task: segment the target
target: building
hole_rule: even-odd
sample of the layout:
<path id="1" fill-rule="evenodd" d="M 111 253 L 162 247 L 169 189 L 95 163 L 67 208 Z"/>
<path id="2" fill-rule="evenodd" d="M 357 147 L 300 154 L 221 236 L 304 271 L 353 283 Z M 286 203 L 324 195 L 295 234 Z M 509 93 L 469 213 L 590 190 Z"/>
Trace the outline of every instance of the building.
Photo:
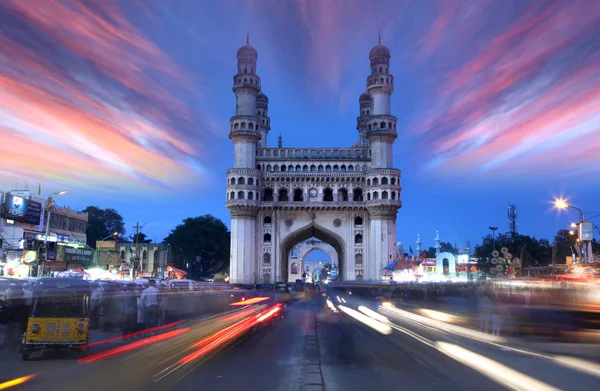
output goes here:
<path id="1" fill-rule="evenodd" d="M 28 190 L 13 190 L 0 193 L 1 216 L 0 221 L 0 275 L 24 278 L 35 273 L 38 258 L 39 240 L 43 240 L 44 224 L 44 214 L 45 198 L 34 195 Z"/>
<path id="2" fill-rule="evenodd" d="M 79 245 L 85 245 L 87 241 L 86 233 L 88 221 L 88 213 L 84 212 L 78 212 L 68 207 L 52 207 L 48 209 L 51 212 L 49 221 L 48 240 L 50 242 L 55 242 L 64 244 L 75 243 Z M 48 213 L 46 213 L 46 218 L 48 218 Z"/>
<path id="3" fill-rule="evenodd" d="M 370 73 L 366 81 L 366 91 L 359 96 L 359 114 L 357 119 L 358 141 L 349 148 L 283 148 L 281 135 L 276 146 L 272 147 L 268 141 L 271 125 L 268 115 L 268 98 L 262 91 L 261 81 L 257 71 L 258 52 L 247 41 L 237 52 L 237 73 L 234 77 L 233 91 L 236 97 L 236 113 L 230 120 L 230 137 L 234 147 L 234 166 L 227 171 L 226 204 L 231 214 L 231 241 L 230 282 L 235 283 L 247 283 L 292 281 L 290 253 L 300 243 L 315 238 L 333 248 L 337 255 L 337 278 L 343 280 L 381 280 L 383 268 L 395 259 L 396 217 L 401 204 L 400 195 L 400 171 L 393 167 L 393 144 L 397 136 L 396 125 L 397 119 L 392 115 L 390 102 L 394 87 L 394 78 L 390 71 L 390 50 L 379 42 L 370 52 Z M 300 264 L 299 269 L 304 271 L 304 265 Z"/>
<path id="4" fill-rule="evenodd" d="M 136 244 L 128 242 L 111 241 L 97 241 L 96 262 L 96 266 L 108 270 L 115 268 L 120 268 L 122 263 L 125 263 L 129 268 L 133 267 L 136 252 Z M 170 248 L 166 243 L 139 243 L 137 246 L 140 262 L 139 269 L 139 273 L 147 277 L 160 277 L 166 270 Z"/>

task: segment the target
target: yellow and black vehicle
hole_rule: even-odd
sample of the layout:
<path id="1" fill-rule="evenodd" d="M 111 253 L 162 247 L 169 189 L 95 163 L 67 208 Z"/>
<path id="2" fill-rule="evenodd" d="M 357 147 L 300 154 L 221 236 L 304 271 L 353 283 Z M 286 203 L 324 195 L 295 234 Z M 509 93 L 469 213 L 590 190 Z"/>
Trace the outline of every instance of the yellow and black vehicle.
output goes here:
<path id="1" fill-rule="evenodd" d="M 66 278 L 44 278 L 37 281 L 33 294 L 31 310 L 28 320 L 26 330 L 23 336 L 21 350 L 23 360 L 28 360 L 30 355 L 33 351 L 51 348 L 77 348 L 90 343 L 89 325 L 90 315 L 90 300 L 91 288 L 88 282 L 80 279 Z"/>

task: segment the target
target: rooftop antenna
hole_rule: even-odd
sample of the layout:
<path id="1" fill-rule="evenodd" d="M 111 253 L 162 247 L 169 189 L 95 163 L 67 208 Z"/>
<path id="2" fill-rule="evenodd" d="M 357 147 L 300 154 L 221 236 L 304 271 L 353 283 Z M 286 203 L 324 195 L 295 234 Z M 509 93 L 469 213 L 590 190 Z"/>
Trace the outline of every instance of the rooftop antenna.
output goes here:
<path id="1" fill-rule="evenodd" d="M 246 44 L 249 44 L 249 31 L 247 31 Z"/>
<path id="2" fill-rule="evenodd" d="M 378 44 L 381 44 L 381 37 L 379 29 L 378 32 Z"/>

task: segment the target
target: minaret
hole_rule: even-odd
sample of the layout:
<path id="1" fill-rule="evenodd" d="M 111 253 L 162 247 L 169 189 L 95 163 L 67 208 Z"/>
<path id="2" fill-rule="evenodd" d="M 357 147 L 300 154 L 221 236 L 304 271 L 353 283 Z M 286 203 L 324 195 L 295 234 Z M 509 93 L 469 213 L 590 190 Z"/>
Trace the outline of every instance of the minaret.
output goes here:
<path id="1" fill-rule="evenodd" d="M 256 65 L 258 56 L 257 52 L 249 43 L 249 37 L 247 36 L 245 45 L 240 48 L 237 53 L 237 73 L 234 77 L 234 85 L 233 90 L 236 96 L 236 115 L 230 119 L 231 126 L 230 137 L 234 144 L 234 168 L 255 168 L 256 144 L 260 139 L 261 135 L 259 131 L 260 127 L 260 119 L 257 115 L 257 96 L 261 90 L 261 84 L 260 79 L 256 74 Z"/>
<path id="2" fill-rule="evenodd" d="M 366 138 L 370 145 L 370 167 L 365 173 L 367 197 L 366 204 L 370 220 L 369 227 L 368 256 L 369 262 L 366 267 L 366 280 L 378 280 L 382 279 L 381 270 L 390 263 L 396 252 L 395 244 L 396 236 L 396 218 L 398 209 L 403 205 L 400 199 L 400 171 L 393 167 L 392 146 L 397 137 L 396 128 L 396 118 L 390 114 L 390 100 L 393 89 L 393 76 L 389 73 L 390 59 L 390 50 L 382 45 L 380 36 L 377 45 L 370 52 L 370 74 L 367 78 L 367 93 L 360 96 L 361 116 L 358 120 L 359 136 L 366 125 Z M 365 121 L 361 122 L 363 114 Z"/>
<path id="3" fill-rule="evenodd" d="M 260 196 L 260 191 L 258 185 L 261 181 L 261 171 L 256 168 L 256 149 L 263 136 L 261 126 L 262 119 L 267 118 L 265 109 L 265 116 L 258 116 L 256 111 L 261 110 L 269 100 L 265 102 L 266 96 L 258 98 L 261 90 L 261 82 L 256 73 L 256 67 L 258 56 L 257 52 L 249 43 L 248 35 L 245 44 L 237 51 L 237 73 L 234 77 L 233 91 L 236 97 L 236 115 L 230 118 L 230 132 L 229 137 L 234 145 L 234 168 L 227 170 L 227 188 L 226 205 L 230 211 L 231 217 L 230 283 L 252 284 L 257 282 L 258 275 L 258 262 L 256 258 L 256 216 L 258 211 Z"/>
<path id="4" fill-rule="evenodd" d="M 391 95 L 394 90 L 394 77 L 389 71 L 391 55 L 389 49 L 381 44 L 381 38 L 378 34 L 378 45 L 373 48 L 370 52 L 370 63 L 371 73 L 367 79 L 367 92 L 372 98 L 372 114 L 366 122 L 367 126 L 367 137 L 371 145 L 372 168 L 389 168 L 393 167 L 393 159 L 392 146 L 394 141 L 397 137 L 396 126 L 397 118 L 391 114 Z"/>
<path id="5" fill-rule="evenodd" d="M 441 241 L 439 233 L 439 228 L 440 227 L 436 228 L 435 246 L 436 252 L 436 256 L 440 254 L 441 252 Z"/>
<path id="6" fill-rule="evenodd" d="M 416 251 L 418 256 L 420 257 L 421 255 L 421 247 L 422 243 L 420 235 L 420 233 L 418 233 L 416 244 Z"/>
<path id="7" fill-rule="evenodd" d="M 371 115 L 373 108 L 373 101 L 371 96 L 366 92 L 360 95 L 359 100 L 360 114 L 357 118 L 357 128 L 359 135 L 359 139 L 353 146 L 353 148 L 369 148 L 370 144 L 367 138 L 367 121 Z"/>
<path id="8" fill-rule="evenodd" d="M 403 245 L 402 241 L 398 240 L 396 244 L 396 252 L 402 259 L 404 252 Z"/>
<path id="9" fill-rule="evenodd" d="M 259 143 L 259 147 L 266 148 L 268 147 L 267 140 L 268 133 L 270 130 L 270 119 L 268 116 L 268 105 L 269 101 L 267 96 L 261 92 L 256 97 L 256 104 L 257 114 L 259 118 L 258 129 L 261 136 L 261 139 Z"/>

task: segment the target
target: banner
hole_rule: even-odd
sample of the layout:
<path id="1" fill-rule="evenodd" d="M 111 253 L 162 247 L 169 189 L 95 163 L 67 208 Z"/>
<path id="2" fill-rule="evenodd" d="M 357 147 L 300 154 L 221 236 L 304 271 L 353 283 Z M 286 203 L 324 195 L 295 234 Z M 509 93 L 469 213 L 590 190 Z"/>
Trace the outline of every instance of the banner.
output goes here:
<path id="1" fill-rule="evenodd" d="M 94 250 L 82 248 L 75 248 L 64 246 L 60 246 L 64 250 L 60 251 L 64 254 L 62 261 L 68 263 L 91 263 L 93 259 L 94 254 Z"/>
<path id="2" fill-rule="evenodd" d="M 120 252 L 116 251 L 96 251 L 98 265 L 104 266 L 109 265 L 120 265 L 121 263 L 121 259 Z"/>

